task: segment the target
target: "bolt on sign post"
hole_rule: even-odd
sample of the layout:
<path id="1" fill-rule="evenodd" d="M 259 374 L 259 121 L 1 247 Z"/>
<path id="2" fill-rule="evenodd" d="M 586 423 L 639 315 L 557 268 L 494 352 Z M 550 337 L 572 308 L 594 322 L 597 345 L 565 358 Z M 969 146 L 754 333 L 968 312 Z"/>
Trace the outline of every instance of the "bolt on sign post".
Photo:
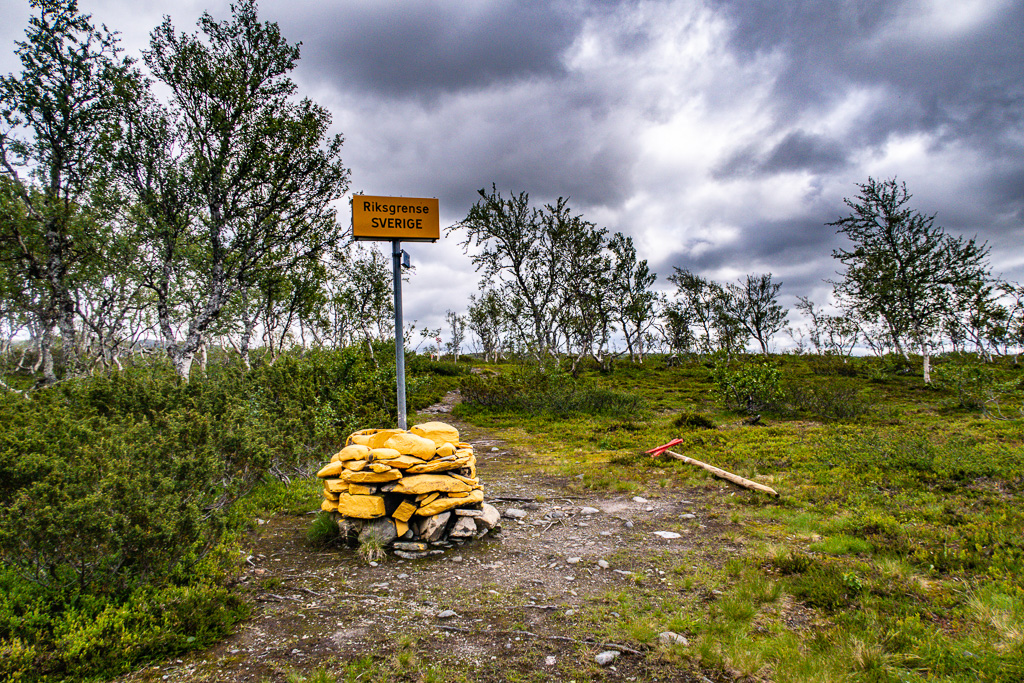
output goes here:
<path id="1" fill-rule="evenodd" d="M 392 247 L 394 299 L 398 425 L 400 429 L 407 429 L 406 394 L 401 276 L 402 267 L 410 267 L 408 254 L 401 249 L 401 241 L 436 242 L 440 236 L 438 198 L 385 197 L 381 196 L 355 195 L 352 200 L 352 226 L 354 239 L 366 241 L 391 241 Z"/>

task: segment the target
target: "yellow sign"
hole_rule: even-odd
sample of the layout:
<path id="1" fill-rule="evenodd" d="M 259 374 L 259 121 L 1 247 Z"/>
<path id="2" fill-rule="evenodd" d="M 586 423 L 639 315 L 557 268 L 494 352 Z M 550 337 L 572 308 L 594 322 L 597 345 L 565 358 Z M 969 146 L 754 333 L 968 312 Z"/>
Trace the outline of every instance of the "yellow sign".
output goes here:
<path id="1" fill-rule="evenodd" d="M 355 195 L 353 199 L 352 221 L 353 237 L 357 240 L 365 240 L 436 241 L 440 236 L 438 198 L 383 197 L 379 196 Z"/>

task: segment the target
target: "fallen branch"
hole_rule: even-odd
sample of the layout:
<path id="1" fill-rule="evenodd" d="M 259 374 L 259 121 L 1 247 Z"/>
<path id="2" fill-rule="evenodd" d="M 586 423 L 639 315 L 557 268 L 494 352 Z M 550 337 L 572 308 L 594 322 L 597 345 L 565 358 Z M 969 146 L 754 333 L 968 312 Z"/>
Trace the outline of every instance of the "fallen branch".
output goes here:
<path id="1" fill-rule="evenodd" d="M 752 481 L 704 462 L 691 458 L 669 450 L 671 446 L 681 442 L 681 439 L 675 439 L 667 444 L 647 451 L 653 458 L 663 454 L 667 454 L 685 463 L 695 465 L 704 469 L 716 476 L 725 479 L 742 487 L 763 492 L 776 497 L 781 496 L 778 492 L 767 486 Z"/>

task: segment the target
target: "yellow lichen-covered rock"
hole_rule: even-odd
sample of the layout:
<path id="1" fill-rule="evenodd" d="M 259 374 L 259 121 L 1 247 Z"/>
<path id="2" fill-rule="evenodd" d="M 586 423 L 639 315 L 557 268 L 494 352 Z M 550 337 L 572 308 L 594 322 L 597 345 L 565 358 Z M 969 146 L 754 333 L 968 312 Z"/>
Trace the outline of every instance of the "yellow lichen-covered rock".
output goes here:
<path id="1" fill-rule="evenodd" d="M 365 469 L 369 461 L 364 459 L 362 460 L 357 460 L 345 461 L 343 465 L 346 470 L 353 471 L 359 471 Z"/>
<path id="2" fill-rule="evenodd" d="M 337 461 L 327 464 L 318 471 L 316 476 L 320 478 L 336 477 L 344 469 L 341 461 Z"/>
<path id="3" fill-rule="evenodd" d="M 459 438 L 458 430 L 450 425 L 440 422 L 430 422 L 413 426 L 409 431 L 413 434 L 427 438 L 434 442 L 436 447 L 446 443 L 457 443 Z"/>
<path id="4" fill-rule="evenodd" d="M 431 503 L 421 507 L 416 511 L 416 515 L 425 517 L 434 515 L 455 508 L 483 502 L 483 490 L 474 490 L 467 496 L 463 498 L 442 497 L 435 500 Z"/>
<path id="5" fill-rule="evenodd" d="M 348 493 L 342 493 L 337 504 L 337 512 L 346 517 L 369 519 L 385 515 L 385 506 L 383 497 L 374 495 L 352 495 Z"/>
<path id="6" fill-rule="evenodd" d="M 371 471 L 354 472 L 346 474 L 345 479 L 346 483 L 381 483 L 393 481 L 403 478 L 401 472 L 395 469 L 390 469 L 387 471 L 378 473 Z"/>
<path id="7" fill-rule="evenodd" d="M 336 512 L 338 509 L 338 503 L 334 501 L 324 499 L 321 504 L 321 510 L 328 512 Z"/>
<path id="8" fill-rule="evenodd" d="M 369 495 L 373 493 L 374 489 L 370 487 L 359 484 L 350 483 L 348 489 L 348 493 L 351 495 Z"/>
<path id="9" fill-rule="evenodd" d="M 386 464 L 394 468 L 401 469 L 406 469 L 410 467 L 424 463 L 425 461 L 419 458 L 407 455 L 399 455 L 401 456 L 386 461 Z"/>
<path id="10" fill-rule="evenodd" d="M 407 521 L 397 520 L 397 518 L 394 522 L 397 534 L 399 538 L 403 536 L 408 532 L 409 526 Z"/>
<path id="11" fill-rule="evenodd" d="M 434 454 L 436 449 L 436 444 L 430 439 L 411 433 L 403 432 L 392 436 L 386 443 L 384 447 L 394 449 L 401 454 L 427 459 L 431 458 Z"/>
<path id="12" fill-rule="evenodd" d="M 436 492 L 431 492 L 418 495 L 415 497 L 415 501 L 421 505 L 427 505 L 440 496 L 440 493 Z"/>
<path id="13" fill-rule="evenodd" d="M 336 501 L 338 498 L 338 494 L 325 489 L 323 493 L 325 499 L 332 501 Z"/>
<path id="14" fill-rule="evenodd" d="M 463 476 L 457 473 L 451 472 L 447 475 L 455 478 L 472 487 L 479 485 L 479 481 L 475 478 L 471 478 Z"/>
<path id="15" fill-rule="evenodd" d="M 390 471 L 393 469 L 387 464 L 379 462 L 372 462 L 369 466 L 373 472 L 382 473 Z"/>
<path id="16" fill-rule="evenodd" d="M 450 443 L 444 443 L 436 447 L 435 454 L 438 457 L 444 457 L 451 456 L 455 454 L 456 449 L 454 445 Z"/>
<path id="17" fill-rule="evenodd" d="M 323 480 L 325 489 L 328 491 L 335 493 L 340 493 L 348 490 L 348 482 L 340 478 L 329 478 Z"/>
<path id="18" fill-rule="evenodd" d="M 408 521 L 416 510 L 418 506 L 408 501 L 403 501 L 395 511 L 391 515 L 395 520 L 399 520 L 404 522 Z"/>
<path id="19" fill-rule="evenodd" d="M 465 498 L 469 496 L 471 492 L 454 492 L 447 494 L 449 498 Z"/>
<path id="20" fill-rule="evenodd" d="M 377 431 L 368 439 L 367 444 L 371 449 L 382 448 L 393 435 L 403 433 L 403 430 L 399 429 L 382 429 Z"/>
<path id="21" fill-rule="evenodd" d="M 451 470 L 469 466 L 471 455 L 470 456 L 452 457 L 432 460 L 421 465 L 417 465 L 410 467 L 407 471 L 411 474 L 418 474 Z"/>
<path id="22" fill-rule="evenodd" d="M 337 453 L 332 457 L 332 461 L 352 461 L 364 459 L 368 459 L 370 450 L 366 445 L 356 444 L 350 444 Z"/>
<path id="23" fill-rule="evenodd" d="M 399 457 L 402 455 L 399 451 L 391 448 L 382 447 L 380 448 L 371 449 L 369 458 L 371 462 L 374 462 L 388 460 Z"/>
<path id="24" fill-rule="evenodd" d="M 397 493 L 412 494 L 431 492 L 449 492 L 468 491 L 471 487 L 456 479 L 445 475 L 422 474 L 403 477 L 394 487 L 393 492 Z"/>
<path id="25" fill-rule="evenodd" d="M 370 437 L 379 430 L 373 429 L 364 429 L 352 433 L 349 437 L 346 443 L 348 445 L 355 444 L 362 445 L 366 445 Z"/>

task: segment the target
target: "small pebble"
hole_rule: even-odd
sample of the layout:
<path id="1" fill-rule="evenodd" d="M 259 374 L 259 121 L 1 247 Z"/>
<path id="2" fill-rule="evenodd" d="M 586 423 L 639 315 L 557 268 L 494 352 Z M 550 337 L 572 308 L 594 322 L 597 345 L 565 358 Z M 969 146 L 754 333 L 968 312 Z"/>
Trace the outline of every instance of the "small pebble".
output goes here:
<path id="1" fill-rule="evenodd" d="M 505 517 L 513 519 L 521 519 L 526 517 L 527 515 L 526 511 L 516 508 L 509 508 L 505 510 L 504 515 Z"/>
<path id="2" fill-rule="evenodd" d="M 378 562 L 375 561 L 371 561 L 369 564 L 370 567 L 375 567 L 379 566 Z"/>
<path id="3" fill-rule="evenodd" d="M 677 539 L 681 537 L 680 533 L 665 531 L 655 531 L 654 534 L 662 538 L 667 539 Z"/>
<path id="4" fill-rule="evenodd" d="M 695 515 L 691 513 L 687 513 L 682 515 L 681 514 L 681 519 L 685 519 L 687 520 L 696 518 L 696 515 Z"/>
<path id="5" fill-rule="evenodd" d="M 580 514 L 585 515 L 592 515 L 597 514 L 601 511 L 596 508 L 587 506 L 580 509 Z"/>
<path id="6" fill-rule="evenodd" d="M 576 564 L 580 562 L 582 558 L 578 557 L 569 557 L 571 558 L 567 558 L 566 562 L 569 564 Z"/>
<path id="7" fill-rule="evenodd" d="M 649 501 L 649 500 L 643 497 L 639 496 L 632 497 L 632 501 L 636 503 L 641 503 L 641 504 L 650 502 Z"/>
<path id="8" fill-rule="evenodd" d="M 602 559 L 600 559 L 597 563 L 600 568 L 605 569 L 609 569 L 610 565 L 606 560 Z"/>
<path id="9" fill-rule="evenodd" d="M 440 612 L 435 616 L 440 619 L 446 619 L 456 617 L 457 613 L 453 610 L 447 609 Z"/>
<path id="10" fill-rule="evenodd" d="M 633 522 L 631 520 L 627 520 L 624 525 L 627 529 L 628 528 L 632 529 L 634 526 Z"/>
<path id="11" fill-rule="evenodd" d="M 497 446 L 491 448 L 491 452 L 499 452 L 500 450 Z"/>
<path id="12" fill-rule="evenodd" d="M 599 653 L 595 658 L 595 662 L 601 666 L 607 666 L 616 660 L 621 654 L 619 651 L 609 650 Z"/>
<path id="13" fill-rule="evenodd" d="M 669 631 L 658 634 L 659 642 L 664 645 L 669 645 L 678 644 L 688 646 L 689 644 L 688 640 L 683 636 L 677 633 Z"/>
<path id="14" fill-rule="evenodd" d="M 545 665 L 548 666 L 554 666 L 556 663 L 556 657 L 550 655 L 545 658 Z"/>

